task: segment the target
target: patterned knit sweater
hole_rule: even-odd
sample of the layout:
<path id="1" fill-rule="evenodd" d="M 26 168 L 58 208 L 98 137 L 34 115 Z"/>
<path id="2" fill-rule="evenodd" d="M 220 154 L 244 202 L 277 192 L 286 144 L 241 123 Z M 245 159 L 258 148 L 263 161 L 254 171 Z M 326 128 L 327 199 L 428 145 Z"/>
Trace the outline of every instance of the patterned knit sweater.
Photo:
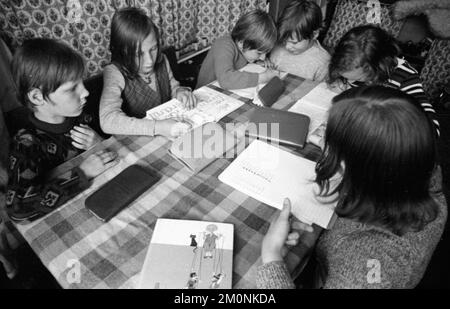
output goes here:
<path id="1" fill-rule="evenodd" d="M 28 222 L 40 217 L 52 211 L 90 186 L 85 174 L 79 168 L 75 168 L 62 175 L 50 179 L 46 176 L 54 168 L 82 152 L 73 147 L 70 131 L 77 122 L 78 118 L 67 118 L 63 124 L 52 124 L 40 121 L 31 114 L 30 119 L 32 126 L 22 129 L 12 138 L 10 150 L 8 172 L 9 178 L 6 202 L 8 214 L 11 219 L 18 222 Z"/>
<path id="2" fill-rule="evenodd" d="M 316 254 L 322 276 L 323 288 L 413 288 L 420 282 L 444 229 L 447 217 L 447 207 L 444 195 L 439 191 L 434 189 L 431 194 L 439 206 L 439 213 L 436 219 L 419 232 L 409 232 L 402 236 L 398 236 L 385 229 L 370 225 L 363 224 L 343 218 L 338 219 L 332 229 L 324 232 L 320 238 L 316 250 Z M 274 289 L 279 288 L 295 288 L 285 263 L 280 261 L 268 263 L 258 267 L 257 282 L 258 288 Z M 435 178 L 433 188 L 440 187 L 440 179 Z"/>

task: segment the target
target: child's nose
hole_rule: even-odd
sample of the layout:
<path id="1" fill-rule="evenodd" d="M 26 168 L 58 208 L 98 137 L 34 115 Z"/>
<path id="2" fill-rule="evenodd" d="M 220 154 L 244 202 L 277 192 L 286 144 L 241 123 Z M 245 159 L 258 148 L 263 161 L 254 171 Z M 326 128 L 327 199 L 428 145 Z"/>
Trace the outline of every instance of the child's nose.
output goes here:
<path id="1" fill-rule="evenodd" d="M 89 95 L 89 91 L 85 88 L 84 83 L 82 85 L 81 94 L 81 98 L 85 98 Z"/>

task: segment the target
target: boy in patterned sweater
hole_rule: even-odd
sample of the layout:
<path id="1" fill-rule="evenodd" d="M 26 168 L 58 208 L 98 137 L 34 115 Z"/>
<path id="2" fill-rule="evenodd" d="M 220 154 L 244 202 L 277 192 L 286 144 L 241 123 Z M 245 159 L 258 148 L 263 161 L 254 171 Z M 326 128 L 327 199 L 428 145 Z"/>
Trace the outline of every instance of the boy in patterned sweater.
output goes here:
<path id="1" fill-rule="evenodd" d="M 36 219 L 57 208 L 89 186 L 89 179 L 97 176 L 116 163 L 116 153 L 101 151 L 89 156 L 78 166 L 64 174 L 50 179 L 48 173 L 54 168 L 102 140 L 88 125 L 78 124 L 88 93 L 83 84 L 84 62 L 80 55 L 66 45 L 50 39 L 33 39 L 26 42 L 19 48 L 14 56 L 12 67 L 14 80 L 18 88 L 21 103 L 30 108 L 29 125 L 25 128 L 20 129 L 11 142 L 8 172 L 9 179 L 6 202 L 8 213 L 11 219 L 17 222 L 26 222 Z"/>

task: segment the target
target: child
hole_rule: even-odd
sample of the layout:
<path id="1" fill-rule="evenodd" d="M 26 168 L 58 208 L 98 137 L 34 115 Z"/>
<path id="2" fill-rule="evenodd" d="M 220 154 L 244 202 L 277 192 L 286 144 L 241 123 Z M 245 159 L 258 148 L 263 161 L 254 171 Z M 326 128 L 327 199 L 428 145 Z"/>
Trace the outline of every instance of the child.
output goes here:
<path id="1" fill-rule="evenodd" d="M 412 96 L 407 95 L 399 90 L 380 86 L 366 86 L 347 90 L 333 99 L 334 104 L 329 112 L 325 140 L 325 149 L 316 167 L 316 182 L 321 189 L 320 196 L 331 196 L 338 192 L 336 211 L 338 217 L 332 228 L 322 233 L 315 249 L 320 272 L 321 285 L 316 287 L 333 288 L 414 288 L 422 277 L 444 230 L 447 217 L 447 204 L 441 189 L 440 173 L 436 166 L 436 141 L 434 128 Z M 297 245 L 299 234 L 294 230 L 303 227 L 290 224 L 290 203 L 287 199 L 280 215 L 271 225 L 262 243 L 262 266 L 258 269 L 257 284 L 259 288 L 294 288 L 293 283 L 283 259 L 284 245 Z M 336 187 L 330 186 L 330 180 L 337 174 L 342 174 L 340 184 Z M 411 130 L 410 126 L 418 126 L 422 130 Z"/>
<path id="2" fill-rule="evenodd" d="M 303 1 L 292 1 L 284 10 L 278 23 L 278 38 L 279 44 L 271 53 L 270 60 L 277 69 L 311 80 L 317 81 L 321 81 L 325 79 L 328 73 L 328 68 L 330 57 L 329 53 L 323 48 L 317 40 L 322 23 L 322 13 L 320 8 L 314 1 L 301 0 Z"/>
<path id="3" fill-rule="evenodd" d="M 158 29 L 144 12 L 136 8 L 127 8 L 116 12 L 112 20 L 110 49 L 112 54 L 112 63 L 104 68 L 104 86 L 100 102 L 100 109 L 99 114 L 101 127 L 104 132 L 111 134 L 142 135 L 161 135 L 169 137 L 175 137 L 187 131 L 191 127 L 186 123 L 170 119 L 158 121 L 145 119 L 146 111 L 171 99 L 176 98 L 191 108 L 195 106 L 196 100 L 189 88 L 181 87 L 174 78 L 167 58 L 161 53 L 160 40 Z"/>
<path id="4" fill-rule="evenodd" d="M 19 130 L 11 142 L 8 171 L 9 179 L 6 202 L 10 218 L 18 222 L 35 219 L 53 210 L 84 190 L 89 186 L 88 179 L 96 176 L 115 164 L 115 153 L 100 151 L 88 157 L 77 167 L 64 174 L 53 179 L 47 179 L 47 172 L 78 154 L 84 149 L 88 149 L 101 140 L 93 130 L 86 126 L 76 126 L 77 118 L 82 112 L 88 93 L 83 84 L 82 79 L 84 68 L 83 58 L 65 44 L 49 39 L 33 39 L 23 43 L 15 53 L 12 65 L 12 73 L 17 86 L 21 103 L 31 108 L 30 125 Z"/>
<path id="5" fill-rule="evenodd" d="M 336 47 L 335 51 L 331 59 L 329 69 L 329 82 L 334 83 L 338 82 L 352 87 L 367 84 L 380 84 L 395 88 L 405 92 L 413 96 L 422 107 L 434 124 L 438 136 L 439 134 L 439 124 L 436 118 L 436 114 L 425 93 L 418 72 L 408 64 L 405 60 L 398 58 L 400 49 L 389 34 L 377 26 L 371 25 L 366 25 L 353 28 L 344 35 Z"/>
<path id="6" fill-rule="evenodd" d="M 197 88 L 217 80 L 222 88 L 227 89 L 240 89 L 244 88 L 255 87 L 260 83 L 265 83 L 278 74 L 274 71 L 269 69 L 262 73 L 239 72 L 246 64 L 265 59 L 265 55 L 273 48 L 276 42 L 277 35 L 275 25 L 271 17 L 265 12 L 258 10 L 254 10 L 242 16 L 237 22 L 230 35 L 225 36 L 216 40 L 212 46 L 201 67 L 198 78 Z"/>

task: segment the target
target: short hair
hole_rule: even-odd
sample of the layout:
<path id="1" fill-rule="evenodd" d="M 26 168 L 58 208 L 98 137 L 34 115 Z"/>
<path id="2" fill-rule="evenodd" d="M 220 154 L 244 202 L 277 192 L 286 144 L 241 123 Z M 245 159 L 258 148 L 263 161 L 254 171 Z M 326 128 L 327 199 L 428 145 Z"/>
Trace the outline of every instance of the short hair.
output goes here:
<path id="1" fill-rule="evenodd" d="M 275 24 L 272 18 L 265 12 L 261 10 L 253 10 L 240 17 L 233 29 L 231 33 L 232 39 L 236 42 L 243 41 L 243 49 L 257 50 L 265 52 L 272 50 L 276 43 L 277 39 L 277 32 Z"/>
<path id="2" fill-rule="evenodd" d="M 417 231 L 422 230 L 424 226 L 436 218 L 439 206 L 430 198 L 429 188 L 436 161 L 435 133 L 432 125 L 413 97 L 406 94 L 399 90 L 382 86 L 365 86 L 348 90 L 335 97 L 329 115 L 325 136 L 325 147 L 316 167 L 316 181 L 320 187 L 322 196 L 330 196 L 339 193 L 336 212 L 339 216 L 355 220 L 359 222 L 385 227 L 394 233 L 400 235 L 412 230 Z M 341 168 L 341 162 L 345 163 L 341 182 L 333 189 L 329 181 Z"/>
<path id="3" fill-rule="evenodd" d="M 337 45 L 330 61 L 329 68 L 329 82 L 331 83 L 340 80 L 344 83 L 348 83 L 341 75 L 341 73 L 361 68 L 368 74 L 368 83 L 374 84 L 386 82 L 390 75 L 397 65 L 397 57 L 400 52 L 399 48 L 393 37 L 384 30 L 374 25 L 366 25 L 356 27 L 348 31 L 341 39 Z"/>
<path id="4" fill-rule="evenodd" d="M 278 39 L 280 43 L 284 43 L 295 35 L 300 40 L 306 39 L 310 40 L 314 37 L 314 32 L 318 30 L 322 27 L 322 20 L 323 18 L 321 9 L 314 1 L 302 0 L 293 0 L 285 8 L 278 22 Z"/>
<path id="5" fill-rule="evenodd" d="M 81 55 L 69 46 L 64 43 L 52 39 L 40 38 L 26 40 L 15 52 L 12 63 L 12 75 L 18 90 L 19 101 L 24 105 L 31 107 L 28 97 L 28 93 L 35 88 L 39 88 L 45 98 L 63 84 L 70 81 L 76 81 L 82 78 L 85 70 L 84 61 Z"/>
<path id="6" fill-rule="evenodd" d="M 111 61 L 118 66 L 122 73 L 128 78 L 132 79 L 137 77 L 139 73 L 139 64 L 136 63 L 136 59 L 141 59 L 138 56 L 142 46 L 142 42 L 146 39 L 147 36 L 153 33 L 157 42 L 158 52 L 157 58 L 155 64 L 155 69 L 164 62 L 161 54 L 160 37 L 159 30 L 143 10 L 134 7 L 130 7 L 119 10 L 115 13 L 111 23 L 111 38 L 110 43 Z"/>

